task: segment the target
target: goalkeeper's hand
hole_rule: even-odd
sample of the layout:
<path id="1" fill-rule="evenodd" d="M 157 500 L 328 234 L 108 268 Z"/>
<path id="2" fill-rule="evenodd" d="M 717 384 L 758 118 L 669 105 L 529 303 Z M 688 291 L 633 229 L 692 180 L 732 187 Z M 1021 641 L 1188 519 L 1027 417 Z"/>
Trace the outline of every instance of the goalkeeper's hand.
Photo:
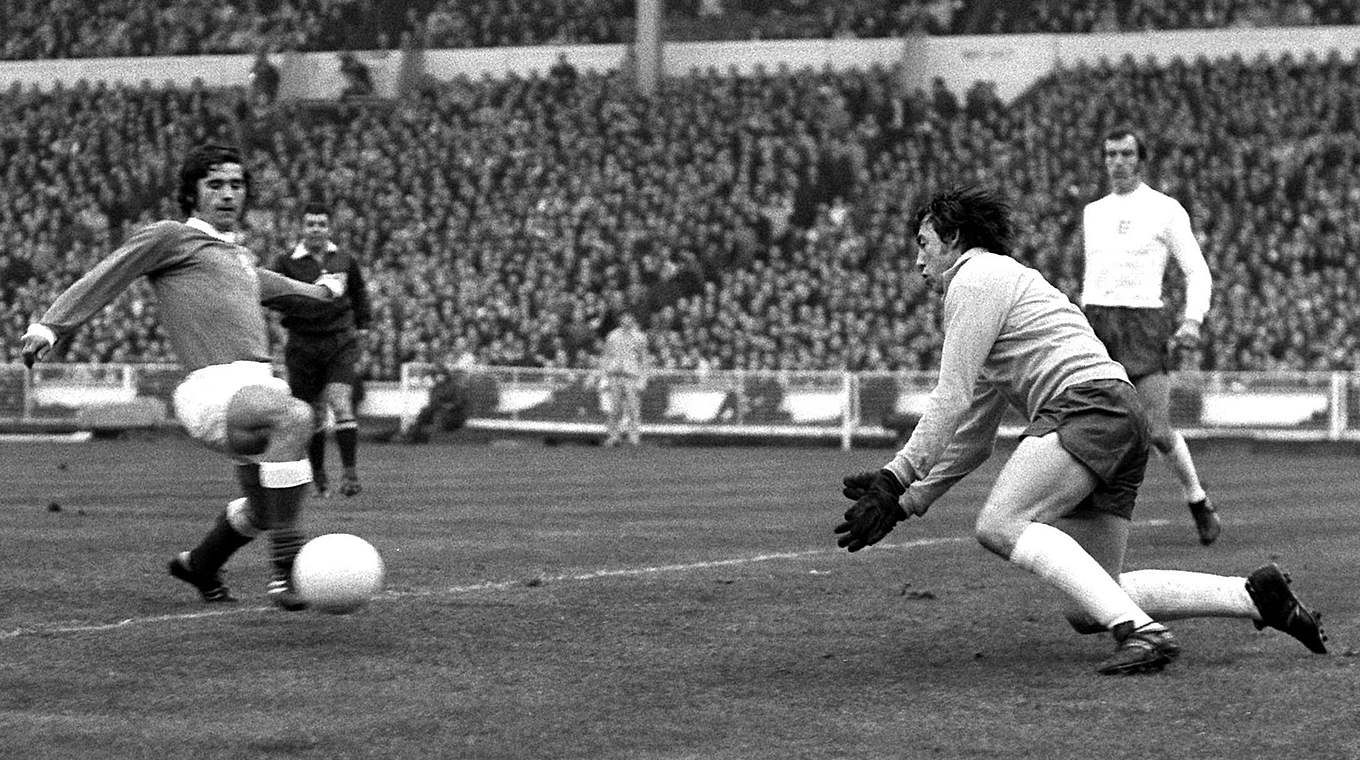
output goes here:
<path id="1" fill-rule="evenodd" d="M 852 501 L 856 501 L 868 492 L 880 471 L 867 471 L 861 473 L 848 475 L 843 478 L 843 496 Z"/>
<path id="2" fill-rule="evenodd" d="M 51 329 L 44 325 L 35 322 L 29 326 L 21 339 L 21 356 L 26 367 L 31 369 L 52 347 L 56 341 L 56 335 Z"/>
<path id="3" fill-rule="evenodd" d="M 844 514 L 844 522 L 837 525 L 834 532 L 839 535 L 837 542 L 838 546 L 854 552 L 876 543 L 890 533 L 897 523 L 905 519 L 907 514 L 898 501 L 907 490 L 890 471 L 884 469 L 874 473 L 865 473 L 845 478 L 843 493 L 848 497 L 853 493 L 858 493 L 855 503 Z"/>

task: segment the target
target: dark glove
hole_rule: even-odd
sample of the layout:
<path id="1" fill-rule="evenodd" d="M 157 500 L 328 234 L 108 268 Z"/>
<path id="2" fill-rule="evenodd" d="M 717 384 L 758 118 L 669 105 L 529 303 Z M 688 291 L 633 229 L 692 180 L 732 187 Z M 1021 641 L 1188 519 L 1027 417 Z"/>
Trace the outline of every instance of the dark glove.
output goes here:
<path id="1" fill-rule="evenodd" d="M 863 492 L 844 514 L 844 521 L 836 527 L 834 532 L 841 535 L 837 541 L 838 546 L 854 552 L 876 543 L 890 533 L 897 523 L 905 519 L 908 515 L 899 503 L 899 499 L 906 490 L 891 471 L 884 469 L 872 474 L 872 478 L 865 487 L 864 474 L 847 477 L 843 482 L 845 486 L 843 493 L 847 496 L 863 487 Z"/>
<path id="2" fill-rule="evenodd" d="M 867 471 L 858 474 L 848 475 L 843 478 L 843 496 L 852 501 L 857 501 L 866 494 L 880 471 Z"/>

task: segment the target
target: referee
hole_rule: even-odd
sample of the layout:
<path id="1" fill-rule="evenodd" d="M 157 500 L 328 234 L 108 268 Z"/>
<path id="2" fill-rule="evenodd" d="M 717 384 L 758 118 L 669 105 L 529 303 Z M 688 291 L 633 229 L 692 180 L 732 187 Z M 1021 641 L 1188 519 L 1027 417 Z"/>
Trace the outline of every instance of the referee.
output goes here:
<path id="1" fill-rule="evenodd" d="M 292 395 L 312 405 L 317 423 L 308 451 L 316 493 L 322 497 L 330 496 L 329 479 L 325 467 L 327 419 L 333 419 L 333 429 L 343 469 L 340 493 L 348 497 L 362 492 L 357 471 L 357 424 L 354 401 L 357 369 L 370 320 L 370 303 L 362 273 L 355 259 L 331 240 L 331 209 L 322 203 L 307 203 L 302 218 L 303 240 L 289 253 L 279 255 L 269 268 L 297 280 L 313 282 L 323 273 L 345 274 L 348 288 L 332 309 L 315 316 L 285 316 L 280 323 L 287 332 L 285 364 Z"/>

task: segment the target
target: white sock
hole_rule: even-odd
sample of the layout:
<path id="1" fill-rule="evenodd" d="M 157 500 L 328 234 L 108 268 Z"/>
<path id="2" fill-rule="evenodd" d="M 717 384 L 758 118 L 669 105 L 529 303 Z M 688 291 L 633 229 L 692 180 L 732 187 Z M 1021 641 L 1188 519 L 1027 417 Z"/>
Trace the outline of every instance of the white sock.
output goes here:
<path id="1" fill-rule="evenodd" d="M 1120 584 L 1136 604 L 1157 620 L 1181 619 L 1192 617 L 1216 617 L 1259 618 L 1259 613 L 1245 588 L 1245 578 L 1186 571 L 1149 569 L 1123 573 L 1120 577 Z"/>
<path id="2" fill-rule="evenodd" d="M 1122 622 L 1132 622 L 1136 629 L 1152 622 L 1152 618 L 1136 604 L 1130 596 L 1076 540 L 1057 528 L 1043 523 L 1030 523 L 1021 533 L 1009 558 L 1011 562 L 1033 573 L 1070 596 L 1093 619 L 1109 629 Z"/>
<path id="3" fill-rule="evenodd" d="M 1171 451 L 1166 454 L 1167 461 L 1182 486 L 1184 497 L 1189 504 L 1205 499 L 1206 494 L 1200 482 L 1187 444 L 1184 437 L 1176 431 L 1173 435 L 1173 445 Z"/>

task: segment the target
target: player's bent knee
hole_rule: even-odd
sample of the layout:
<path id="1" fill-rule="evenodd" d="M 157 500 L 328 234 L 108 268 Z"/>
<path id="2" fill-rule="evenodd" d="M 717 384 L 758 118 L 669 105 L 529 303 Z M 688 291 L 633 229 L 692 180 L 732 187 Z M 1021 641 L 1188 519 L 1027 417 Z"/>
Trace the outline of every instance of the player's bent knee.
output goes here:
<path id="1" fill-rule="evenodd" d="M 1174 448 L 1175 442 L 1175 436 L 1173 431 L 1168 428 L 1164 430 L 1155 430 L 1150 435 L 1150 442 L 1153 448 L 1162 453 L 1168 453 Z"/>
<path id="2" fill-rule="evenodd" d="M 296 399 L 290 399 L 281 409 L 276 418 L 275 422 L 277 427 L 298 431 L 304 431 L 310 434 L 316 423 L 316 416 L 311 405 Z"/>
<path id="3" fill-rule="evenodd" d="M 1009 556 L 1018 536 L 1018 532 L 1012 528 L 1008 521 L 993 519 L 980 515 L 974 529 L 974 535 L 976 539 L 983 547 L 1004 558 Z"/>

